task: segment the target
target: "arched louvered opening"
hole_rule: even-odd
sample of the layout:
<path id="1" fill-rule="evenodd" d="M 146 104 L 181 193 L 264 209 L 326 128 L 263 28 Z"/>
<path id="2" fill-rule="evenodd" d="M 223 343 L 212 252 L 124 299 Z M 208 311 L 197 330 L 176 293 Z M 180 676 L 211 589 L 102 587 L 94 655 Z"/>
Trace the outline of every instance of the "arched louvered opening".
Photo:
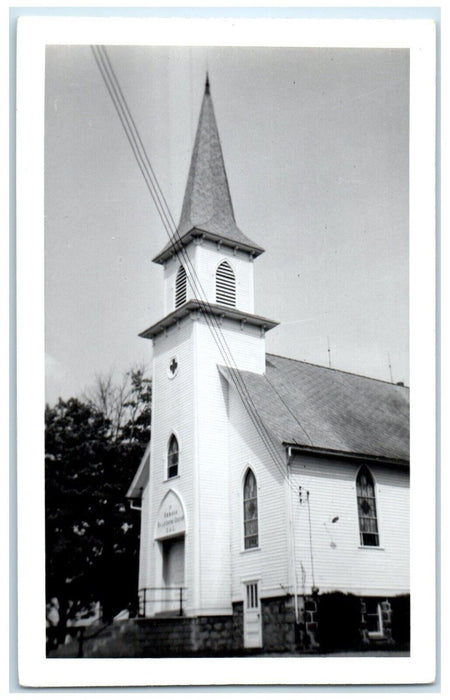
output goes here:
<path id="1" fill-rule="evenodd" d="M 243 496 L 244 537 L 244 549 L 248 549 L 258 547 L 258 515 L 257 492 L 257 485 L 256 478 L 252 470 L 249 468 L 246 473 L 244 481 Z"/>
<path id="2" fill-rule="evenodd" d="M 177 273 L 176 279 L 175 292 L 175 308 L 177 308 L 186 302 L 187 294 L 187 277 L 185 269 L 181 264 Z"/>
<path id="3" fill-rule="evenodd" d="M 368 468 L 363 465 L 357 474 L 356 483 L 358 511 L 360 538 L 360 543 L 364 546 L 379 546 L 379 541 L 375 489 L 374 480 Z"/>
<path id="4" fill-rule="evenodd" d="M 236 282 L 234 273 L 231 267 L 227 261 L 223 261 L 218 267 L 216 273 L 216 301 L 217 303 L 233 307 L 236 307 Z"/>
<path id="5" fill-rule="evenodd" d="M 168 468 L 167 475 L 169 479 L 178 475 L 179 452 L 178 442 L 176 438 L 172 433 L 169 443 L 168 452 Z"/>

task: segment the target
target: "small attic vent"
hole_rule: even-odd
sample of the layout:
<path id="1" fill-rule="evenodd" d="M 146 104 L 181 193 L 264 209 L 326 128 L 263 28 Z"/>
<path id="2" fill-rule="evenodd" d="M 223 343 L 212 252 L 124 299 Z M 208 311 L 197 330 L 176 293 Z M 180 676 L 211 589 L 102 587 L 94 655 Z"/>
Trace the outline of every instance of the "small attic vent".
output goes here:
<path id="1" fill-rule="evenodd" d="M 227 306 L 236 307 L 236 284 L 234 272 L 227 261 L 223 261 L 218 267 L 216 273 L 216 302 Z"/>
<path id="2" fill-rule="evenodd" d="M 186 302 L 187 290 L 187 278 L 185 268 L 181 265 L 178 270 L 176 279 L 175 294 L 175 308 L 177 308 Z"/>

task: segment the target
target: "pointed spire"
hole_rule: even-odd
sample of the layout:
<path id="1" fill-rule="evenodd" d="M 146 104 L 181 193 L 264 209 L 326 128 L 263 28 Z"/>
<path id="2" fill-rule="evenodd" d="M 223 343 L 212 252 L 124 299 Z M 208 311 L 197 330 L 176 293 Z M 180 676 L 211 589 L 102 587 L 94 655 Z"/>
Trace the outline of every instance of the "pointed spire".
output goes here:
<path id="1" fill-rule="evenodd" d="M 209 76 L 207 72 L 204 93 L 191 161 L 178 230 L 178 236 L 184 240 L 185 236 L 189 240 L 193 237 L 189 234 L 195 230 L 214 240 L 222 240 L 224 244 L 235 245 L 249 251 L 253 251 L 255 256 L 264 251 L 242 233 L 236 225 L 231 198 L 210 91 Z M 168 244 L 165 248 L 153 261 L 162 263 L 174 248 L 174 244 Z"/>

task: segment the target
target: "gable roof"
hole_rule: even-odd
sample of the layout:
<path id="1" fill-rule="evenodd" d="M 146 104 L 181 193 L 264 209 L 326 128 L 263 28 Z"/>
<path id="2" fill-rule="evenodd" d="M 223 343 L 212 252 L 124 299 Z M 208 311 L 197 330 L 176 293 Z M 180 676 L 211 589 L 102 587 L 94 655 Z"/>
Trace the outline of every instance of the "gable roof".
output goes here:
<path id="1" fill-rule="evenodd" d="M 179 225 L 177 238 L 178 244 L 173 240 L 154 258 L 154 262 L 162 262 L 178 248 L 180 240 L 185 244 L 191 239 L 193 232 L 213 239 L 222 241 L 224 245 L 241 247 L 245 250 L 251 251 L 255 256 L 263 252 L 262 248 L 251 241 L 236 225 L 226 171 L 209 86 L 207 78 L 190 166 Z"/>
<path id="2" fill-rule="evenodd" d="M 409 461 L 409 391 L 407 387 L 275 355 L 266 354 L 266 373 L 261 375 L 245 371 L 238 371 L 265 426 L 278 441 L 287 445 L 298 446 L 316 451 L 327 451 L 372 457 L 389 461 Z M 229 368 L 220 367 L 220 372 L 232 383 L 232 373 Z"/>

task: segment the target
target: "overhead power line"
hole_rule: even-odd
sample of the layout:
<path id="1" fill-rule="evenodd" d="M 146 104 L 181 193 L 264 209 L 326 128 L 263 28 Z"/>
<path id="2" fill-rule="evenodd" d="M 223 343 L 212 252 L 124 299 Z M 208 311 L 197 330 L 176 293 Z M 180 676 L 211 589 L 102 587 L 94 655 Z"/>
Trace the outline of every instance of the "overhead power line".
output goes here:
<path id="1" fill-rule="evenodd" d="M 290 488 L 294 491 L 287 474 L 286 465 L 279 455 L 279 444 L 275 442 L 261 419 L 247 386 L 235 362 L 228 344 L 209 302 L 189 256 L 183 245 L 176 225 L 156 176 L 129 108 L 104 46 L 91 46 L 94 57 L 104 82 L 120 120 L 131 148 L 170 241 L 174 246 L 174 253 L 181 265 L 188 269 L 188 277 L 194 293 L 202 304 L 201 308 L 204 318 L 226 366 L 230 371 L 232 381 L 253 424 L 273 461 Z"/>

